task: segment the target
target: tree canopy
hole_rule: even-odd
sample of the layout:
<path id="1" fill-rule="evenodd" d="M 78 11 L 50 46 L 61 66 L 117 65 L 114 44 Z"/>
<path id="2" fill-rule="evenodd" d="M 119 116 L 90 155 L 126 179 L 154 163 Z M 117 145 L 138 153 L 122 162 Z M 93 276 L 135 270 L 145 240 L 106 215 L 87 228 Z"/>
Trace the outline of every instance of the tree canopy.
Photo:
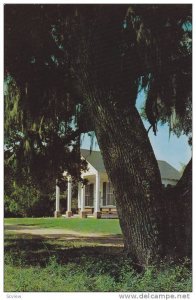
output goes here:
<path id="1" fill-rule="evenodd" d="M 33 4 L 29 5 L 5 5 L 5 80 L 6 84 L 5 107 L 5 132 L 6 150 L 10 157 L 14 154 L 23 165 L 28 165 L 41 178 L 49 169 L 52 174 L 61 174 L 66 169 L 76 178 L 80 177 L 78 166 L 85 168 L 85 163 L 80 161 L 80 154 L 79 150 L 81 133 L 94 130 L 94 122 L 88 112 L 88 106 L 85 100 L 95 95 L 99 98 L 99 102 L 107 100 L 108 109 L 118 111 L 120 117 L 122 111 L 130 113 L 130 107 L 134 106 L 139 92 L 144 89 L 146 94 L 145 105 L 145 111 L 147 118 L 155 133 L 158 120 L 169 122 L 170 128 L 178 134 L 184 133 L 191 134 L 191 110 L 192 60 L 191 37 L 192 33 L 191 16 L 191 5 L 156 5 L 105 5 L 101 4 L 91 5 L 54 5 Z M 75 168 L 71 162 L 75 161 Z"/>

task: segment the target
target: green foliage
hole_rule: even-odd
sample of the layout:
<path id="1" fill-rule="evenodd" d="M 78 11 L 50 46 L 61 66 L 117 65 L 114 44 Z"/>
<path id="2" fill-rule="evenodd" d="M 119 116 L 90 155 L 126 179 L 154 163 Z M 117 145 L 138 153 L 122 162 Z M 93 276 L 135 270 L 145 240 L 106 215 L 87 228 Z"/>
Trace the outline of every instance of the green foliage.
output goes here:
<path id="1" fill-rule="evenodd" d="M 121 248 L 113 246 L 100 245 L 99 239 L 99 235 L 94 239 L 75 238 L 75 240 L 38 238 L 39 237 L 16 235 L 5 230 L 5 281 L 5 292 L 66 292 L 148 292 L 191 292 L 192 288 L 191 267 L 191 263 L 188 259 L 175 263 L 172 261 L 163 262 L 158 268 L 151 266 L 143 270 L 122 255 Z M 58 220 L 41 218 L 33 219 L 22 219 L 8 219 L 10 224 L 31 225 L 39 226 L 40 228 L 47 227 L 47 223 L 52 229 L 52 222 L 56 225 L 69 230 L 68 223 L 72 220 L 60 219 Z M 102 234 L 103 239 L 102 228 L 108 228 L 111 222 L 111 228 L 105 236 L 106 240 L 113 227 L 113 234 L 117 234 L 117 220 L 89 220 L 87 221 L 90 228 L 89 233 Z M 96 221 L 96 228 L 90 226 L 91 222 Z M 83 224 L 88 224 L 84 220 L 76 220 Z M 75 231 L 78 227 L 73 227 L 76 222 L 70 223 Z M 86 232 L 83 227 L 83 232 Z"/>
<path id="2" fill-rule="evenodd" d="M 128 291 L 143 292 L 183 292 L 192 290 L 191 273 L 190 269 L 185 265 L 175 265 L 171 266 L 167 263 L 164 263 L 158 271 L 155 267 L 150 267 L 140 274 L 136 274 L 135 272 L 129 273 L 124 273 L 124 277 L 122 279 L 122 287 L 121 285 L 122 290 L 128 292 Z"/>
<path id="3" fill-rule="evenodd" d="M 16 267 L 10 259 L 9 264 L 5 266 L 5 291 L 8 292 L 191 292 L 192 288 L 191 277 L 191 271 L 184 265 L 179 266 L 175 265 L 171 267 L 167 265 L 163 265 L 159 271 L 153 268 L 150 268 L 141 273 L 138 273 L 131 267 L 126 271 L 127 262 L 121 262 L 117 265 L 115 270 L 116 274 L 122 274 L 122 277 L 116 277 L 110 274 L 104 263 L 104 260 L 97 262 L 96 267 L 94 264 L 94 260 L 92 260 L 87 257 L 82 257 L 78 263 L 68 263 L 63 265 L 58 262 L 55 256 L 52 256 L 44 269 L 39 266 L 32 266 L 30 267 L 24 266 L 22 262 Z M 111 269 L 115 266 L 112 257 L 107 261 Z M 90 272 L 95 268 L 94 275 Z M 99 271 L 101 268 L 102 272 Z"/>
<path id="4" fill-rule="evenodd" d="M 54 212 L 54 200 L 50 199 L 50 197 L 41 195 L 37 190 L 30 187 L 22 186 L 24 187 L 18 187 L 18 189 L 13 192 L 14 193 L 9 196 L 5 195 L 4 202 L 4 213 L 5 217 L 34 217 L 53 216 Z"/>
<path id="5" fill-rule="evenodd" d="M 5 5 L 5 80 L 7 85 L 5 99 L 5 122 L 6 142 L 11 150 L 11 156 L 14 152 L 17 158 L 23 166 L 27 165 L 39 180 L 45 176 L 61 177 L 63 171 L 67 170 L 75 178 L 80 179 L 80 169 L 85 168 L 85 164 L 80 159 L 79 147 L 81 133 L 94 130 L 95 126 L 90 99 L 95 98 L 99 107 L 103 107 L 109 111 L 115 110 L 121 118 L 123 110 L 130 114 L 130 107 L 134 106 L 139 91 L 145 88 L 146 96 L 145 114 L 156 133 L 156 121 L 168 122 L 172 130 L 179 135 L 182 133 L 191 134 L 191 43 L 192 39 L 191 12 L 191 5 L 113 5 L 109 6 L 101 5 L 41 5 Z"/>
<path id="6" fill-rule="evenodd" d="M 14 166 L 13 162 L 6 158 L 5 163 L 5 172 L 4 207 L 4 211 L 5 217 L 13 216 L 13 217 L 52 216 L 54 209 L 54 193 L 55 183 L 51 190 L 51 185 L 45 183 L 44 187 L 41 188 L 32 178 L 32 176 L 23 168 L 19 170 Z"/>
<path id="7" fill-rule="evenodd" d="M 25 185 L 19 187 L 16 183 L 13 187 L 13 191 L 11 192 L 9 196 L 5 194 L 5 201 L 4 199 L 5 209 L 5 216 L 10 216 L 8 215 L 17 216 L 31 216 L 33 213 L 33 207 L 39 202 L 40 198 L 39 192 L 35 189 L 29 186 L 29 187 Z"/>
<path id="8" fill-rule="evenodd" d="M 192 53 L 191 42 L 192 44 L 191 6 L 171 5 L 134 5 L 129 7 L 127 14 L 127 26 L 131 28 L 135 35 L 135 45 L 142 63 L 144 72 L 141 78 L 141 86 L 146 90 L 146 97 L 145 114 L 152 126 L 159 120 L 169 123 L 170 127 L 174 132 L 179 134 L 184 130 L 186 134 L 191 132 L 191 84 L 192 68 L 191 64 L 192 58 Z"/>

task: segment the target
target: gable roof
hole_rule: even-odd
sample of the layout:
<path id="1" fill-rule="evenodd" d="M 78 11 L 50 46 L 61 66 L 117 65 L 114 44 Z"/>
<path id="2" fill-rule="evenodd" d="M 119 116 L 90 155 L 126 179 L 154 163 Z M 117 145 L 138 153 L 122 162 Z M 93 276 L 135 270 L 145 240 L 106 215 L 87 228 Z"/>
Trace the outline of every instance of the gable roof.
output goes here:
<path id="1" fill-rule="evenodd" d="M 165 161 L 161 160 L 156 161 L 158 162 L 159 169 L 161 174 L 161 178 L 164 179 L 168 179 L 179 180 L 181 176 L 181 175 L 175 168 Z"/>
<path id="2" fill-rule="evenodd" d="M 90 150 L 82 149 L 81 150 L 81 154 L 87 161 L 88 162 L 98 171 L 101 172 L 106 172 L 104 164 L 101 153 L 100 151 L 91 151 L 90 153 Z"/>
<path id="3" fill-rule="evenodd" d="M 101 153 L 100 151 L 94 151 L 94 150 L 90 152 L 90 150 L 82 149 L 81 150 L 81 154 L 97 171 L 102 172 L 106 172 L 104 164 Z M 158 164 L 162 179 L 179 180 L 181 176 L 181 174 L 173 167 L 168 163 L 166 161 L 158 160 Z"/>

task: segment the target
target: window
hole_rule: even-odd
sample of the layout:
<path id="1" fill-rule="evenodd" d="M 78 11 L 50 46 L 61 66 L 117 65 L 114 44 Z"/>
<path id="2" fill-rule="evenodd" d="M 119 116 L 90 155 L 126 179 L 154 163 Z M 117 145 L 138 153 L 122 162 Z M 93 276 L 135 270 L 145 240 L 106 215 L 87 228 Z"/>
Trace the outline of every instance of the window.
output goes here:
<path id="1" fill-rule="evenodd" d="M 85 186 L 85 206 L 93 206 L 94 204 L 94 184 L 89 184 Z"/>
<path id="2" fill-rule="evenodd" d="M 104 182 L 103 185 L 103 206 L 116 205 L 115 202 L 115 200 L 113 190 L 112 184 L 109 181 L 108 183 Z"/>

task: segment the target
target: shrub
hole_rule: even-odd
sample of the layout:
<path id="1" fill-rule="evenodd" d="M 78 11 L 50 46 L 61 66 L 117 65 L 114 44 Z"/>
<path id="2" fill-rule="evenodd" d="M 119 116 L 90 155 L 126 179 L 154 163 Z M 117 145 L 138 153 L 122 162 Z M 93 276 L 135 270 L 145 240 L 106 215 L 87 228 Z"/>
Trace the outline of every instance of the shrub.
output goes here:
<path id="1" fill-rule="evenodd" d="M 54 211 L 54 199 L 52 199 L 47 195 L 42 195 L 35 187 L 31 186 L 13 184 L 13 188 L 10 194 L 8 195 L 6 194 L 4 199 L 4 213 L 5 217 L 33 217 L 52 216 Z"/>
<path id="2" fill-rule="evenodd" d="M 117 265 L 115 259 L 107 259 L 107 264 L 102 260 L 94 258 L 90 260 L 88 256 L 83 256 L 76 262 L 69 262 L 64 265 L 59 262 L 54 255 L 51 257 L 48 263 L 45 267 L 35 266 L 29 266 L 25 265 L 23 260 L 18 260 L 16 265 L 14 260 L 10 256 L 6 254 L 5 279 L 5 291 L 10 292 L 25 292 L 29 291 L 38 292 L 119 292 L 190 292 L 192 288 L 191 281 L 191 271 L 185 264 L 169 266 L 168 264 L 163 264 L 159 270 L 151 266 L 141 273 L 137 273 L 126 260 L 119 259 L 119 265 Z M 108 267 L 108 262 L 110 265 L 110 270 Z M 116 266 L 116 270 L 111 269 Z"/>

